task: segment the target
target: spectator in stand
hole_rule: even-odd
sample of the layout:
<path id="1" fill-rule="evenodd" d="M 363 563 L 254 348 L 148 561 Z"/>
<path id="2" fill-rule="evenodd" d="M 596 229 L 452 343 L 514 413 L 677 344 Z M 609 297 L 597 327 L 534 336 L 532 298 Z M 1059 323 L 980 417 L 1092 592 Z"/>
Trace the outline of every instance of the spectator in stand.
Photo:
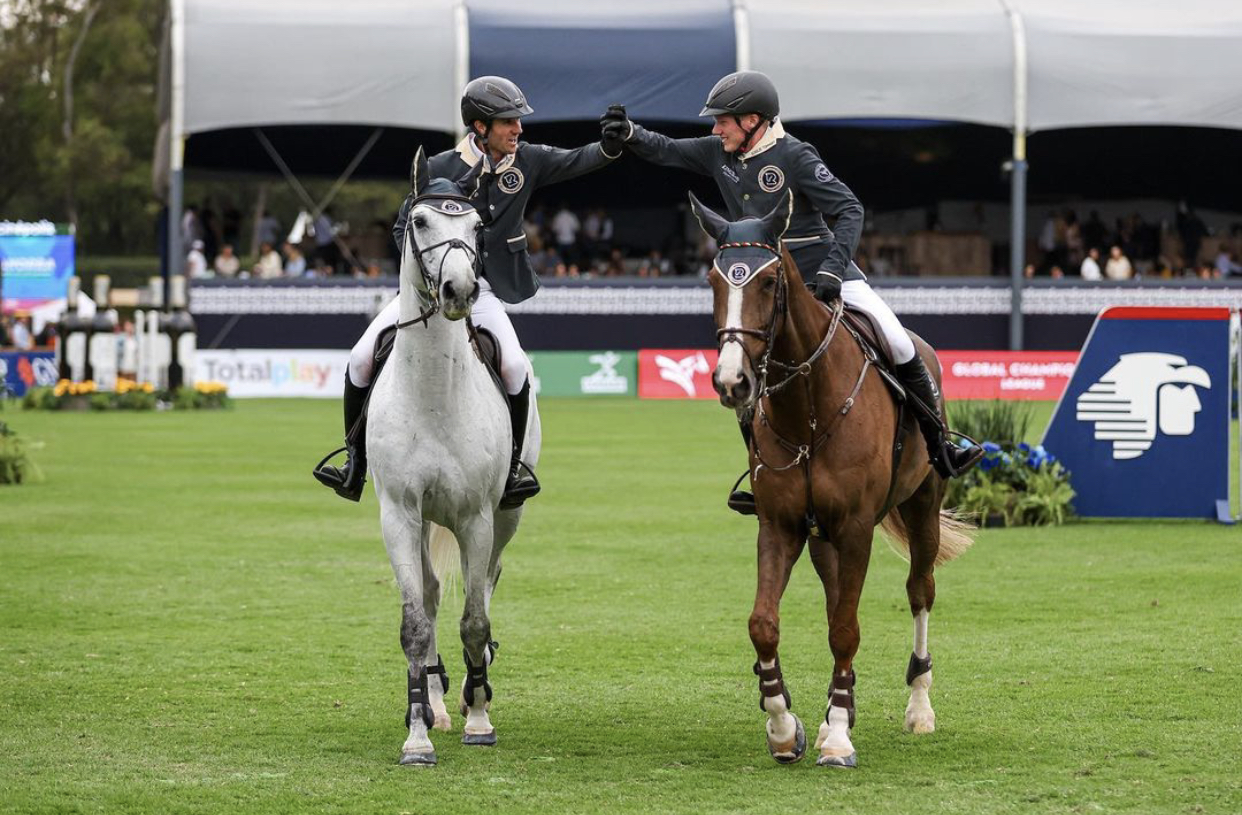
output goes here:
<path id="1" fill-rule="evenodd" d="M 668 260 L 664 258 L 659 250 L 653 250 L 648 256 L 643 259 L 639 265 L 637 273 L 639 277 L 658 277 L 667 275 L 672 271 L 671 266 Z"/>
<path id="2" fill-rule="evenodd" d="M 581 224 L 578 217 L 563 203 L 551 222 L 551 228 L 555 237 L 559 254 L 566 262 L 575 263 L 578 259 L 577 242 Z"/>
<path id="3" fill-rule="evenodd" d="M 598 210 L 589 210 L 582 222 L 582 243 L 584 259 L 588 264 L 593 264 L 598 260 L 608 255 L 603 251 L 600 242 L 601 221 Z"/>
<path id="4" fill-rule="evenodd" d="M 1087 256 L 1082 262 L 1080 269 L 1081 278 L 1086 281 L 1098 281 L 1102 279 L 1101 270 L 1099 264 L 1099 249 L 1092 245 L 1087 251 Z"/>
<path id="5" fill-rule="evenodd" d="M 214 271 L 219 276 L 227 278 L 235 278 L 240 270 L 240 259 L 235 255 L 233 245 L 229 243 L 225 243 L 221 248 L 220 254 L 215 257 L 213 264 Z"/>
<path id="6" fill-rule="evenodd" d="M 220 227 L 215 214 L 213 210 L 205 207 L 201 212 L 200 217 L 203 246 L 203 251 L 205 258 L 214 258 L 218 252 L 221 241 Z"/>
<path id="7" fill-rule="evenodd" d="M 1063 260 L 1067 261 L 1069 268 L 1079 267 L 1084 257 L 1084 239 L 1081 227 L 1078 221 L 1076 213 L 1072 210 L 1068 210 L 1065 217 L 1066 229 L 1066 256 Z"/>
<path id="8" fill-rule="evenodd" d="M 1115 281 L 1133 279 L 1133 268 L 1129 259 L 1124 253 L 1120 245 L 1115 244 L 1111 247 L 1110 256 L 1105 267 L 1105 275 L 1107 279 Z"/>
<path id="9" fill-rule="evenodd" d="M 329 207 L 320 212 L 318 216 L 314 219 L 313 226 L 317 266 L 321 269 L 325 266 L 329 269 L 328 275 L 335 273 L 340 262 L 341 254 L 336 242 L 336 233 L 337 227 L 332 218 L 332 209 Z"/>
<path id="10" fill-rule="evenodd" d="M 232 244 L 235 248 L 239 243 L 242 217 L 240 212 L 231 202 L 224 207 L 222 215 L 222 244 Z"/>
<path id="11" fill-rule="evenodd" d="M 37 347 L 52 347 L 56 344 L 57 336 L 56 323 L 48 319 L 34 337 L 34 342 Z"/>
<path id="12" fill-rule="evenodd" d="M 1242 274 L 1242 266 L 1237 263 L 1234 253 L 1230 252 L 1226 247 L 1222 246 L 1215 262 L 1215 268 L 1220 277 L 1226 277 Z"/>
<path id="13" fill-rule="evenodd" d="M 260 248 L 259 258 L 254 268 L 254 275 L 261 279 L 270 279 L 282 277 L 282 262 L 280 254 L 275 251 L 271 243 L 263 242 Z"/>
<path id="14" fill-rule="evenodd" d="M 1204 262 L 1199 267 L 1197 275 L 1200 279 L 1207 280 L 1221 279 L 1221 272 L 1208 263 Z M 1193 271 L 1188 268 L 1187 273 Z"/>
<path id="15" fill-rule="evenodd" d="M 1082 234 L 1084 246 L 1089 249 L 1094 247 L 1098 250 L 1103 250 L 1107 244 L 1107 228 L 1100 218 L 1098 211 L 1092 210 L 1088 219 L 1082 226 Z"/>
<path id="16" fill-rule="evenodd" d="M 625 275 L 626 271 L 624 256 L 620 248 L 614 248 L 610 253 L 608 260 L 604 267 L 603 274 L 610 277 L 621 276 Z"/>
<path id="17" fill-rule="evenodd" d="M 1052 279 L 1060 280 L 1065 277 L 1063 269 L 1058 265 L 1053 265 L 1050 270 L 1049 275 Z"/>
<path id="18" fill-rule="evenodd" d="M 260 244 L 267 244 L 269 250 L 280 242 L 280 238 L 282 229 L 279 221 L 265 209 L 259 221 L 257 231 L 257 236 Z"/>
<path id="19" fill-rule="evenodd" d="M 131 320 L 125 320 L 118 332 L 118 373 L 120 377 L 136 381 L 137 371 L 138 343 L 136 335 L 135 323 Z"/>
<path id="20" fill-rule="evenodd" d="M 213 273 L 209 270 L 204 250 L 204 241 L 196 240 L 191 243 L 191 249 L 186 258 L 186 273 L 190 279 L 200 279 L 212 277 Z"/>
<path id="21" fill-rule="evenodd" d="M 16 312 L 11 326 L 10 335 L 11 344 L 19 351 L 27 351 L 32 349 L 34 344 L 33 336 L 30 329 L 29 317 L 23 312 Z"/>
<path id="22" fill-rule="evenodd" d="M 284 267 L 284 275 L 291 277 L 301 277 L 307 274 L 307 265 L 306 260 L 298 246 L 288 242 L 284 243 L 284 252 L 286 259 Z"/>
<path id="23" fill-rule="evenodd" d="M 1184 200 L 1178 204 L 1177 221 L 1177 229 L 1183 245 L 1183 255 L 1186 265 L 1192 267 L 1197 266 L 1199 262 L 1199 254 L 1203 237 L 1207 234 L 1207 229 L 1204 223 Z"/>
<path id="24" fill-rule="evenodd" d="M 199 215 L 198 207 L 191 203 L 186 209 L 183 215 L 181 223 L 181 229 L 183 246 L 191 246 L 195 240 L 202 240 L 203 235 L 202 224 Z"/>

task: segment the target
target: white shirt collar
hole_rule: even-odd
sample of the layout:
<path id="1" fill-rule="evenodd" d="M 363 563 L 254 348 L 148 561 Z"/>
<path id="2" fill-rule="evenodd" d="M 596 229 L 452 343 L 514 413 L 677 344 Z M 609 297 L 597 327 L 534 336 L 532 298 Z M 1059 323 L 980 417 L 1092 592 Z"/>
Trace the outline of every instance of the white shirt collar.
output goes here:
<path id="1" fill-rule="evenodd" d="M 777 140 L 785 137 L 786 134 L 780 121 L 776 120 L 770 124 L 764 134 L 752 149 L 751 149 L 739 157 L 743 160 L 748 160 L 766 151 L 775 145 Z"/>
<path id="2" fill-rule="evenodd" d="M 494 172 L 499 173 L 509 168 L 514 162 L 516 158 L 516 153 L 508 155 L 497 164 L 495 168 L 492 168 L 490 157 L 480 148 L 472 135 L 467 134 L 455 149 L 463 161 L 472 168 L 482 160 L 483 168 L 482 173 Z"/>

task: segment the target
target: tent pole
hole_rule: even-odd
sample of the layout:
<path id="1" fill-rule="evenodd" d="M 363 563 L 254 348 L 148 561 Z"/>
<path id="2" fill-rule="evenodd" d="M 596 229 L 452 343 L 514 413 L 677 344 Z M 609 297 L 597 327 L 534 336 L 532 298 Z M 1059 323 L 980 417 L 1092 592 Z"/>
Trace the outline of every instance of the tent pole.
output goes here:
<path id="1" fill-rule="evenodd" d="M 171 28 L 171 70 L 172 74 L 169 158 L 168 245 L 168 264 L 162 269 L 165 304 L 169 303 L 169 282 L 171 277 L 183 274 L 186 250 L 183 244 L 181 226 L 184 204 L 184 135 L 185 67 L 185 15 L 184 0 L 170 0 Z"/>
<path id="2" fill-rule="evenodd" d="M 737 70 L 751 70 L 751 49 L 749 15 L 746 0 L 733 0 L 733 16 L 735 31 L 736 54 L 735 58 Z"/>
<path id="3" fill-rule="evenodd" d="M 457 0 L 454 9 L 457 61 L 455 68 L 456 85 L 452 95 L 454 106 L 451 120 L 455 122 L 454 127 L 455 138 L 459 141 L 466 136 L 466 126 L 461 121 L 461 114 L 458 104 L 459 96 L 470 79 L 469 28 L 468 13 L 465 0 Z"/>
<path id="4" fill-rule="evenodd" d="M 1010 351 L 1023 350 L 1023 325 L 1022 304 L 1024 279 L 1027 169 L 1026 140 L 1028 132 L 1028 104 L 1027 87 L 1028 65 L 1024 24 L 1020 13 L 1005 0 L 1001 0 L 1011 26 L 1014 57 L 1013 95 L 1014 102 L 1013 154 L 1011 162 L 1011 245 L 1010 266 L 1011 286 Z"/>

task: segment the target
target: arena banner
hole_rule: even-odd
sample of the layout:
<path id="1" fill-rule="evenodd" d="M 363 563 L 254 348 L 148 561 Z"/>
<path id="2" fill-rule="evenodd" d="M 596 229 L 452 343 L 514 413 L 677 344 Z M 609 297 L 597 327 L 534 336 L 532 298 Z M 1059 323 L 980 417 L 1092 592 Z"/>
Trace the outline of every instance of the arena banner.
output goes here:
<path id="1" fill-rule="evenodd" d="M 220 382 L 227 386 L 230 396 L 240 398 L 269 397 L 292 397 L 341 398 L 349 352 L 345 350 L 240 349 L 228 350 L 198 349 L 195 358 L 195 382 Z"/>
<path id="2" fill-rule="evenodd" d="M 1072 378 L 1057 406 L 1042 443 L 1071 471 L 1071 483 L 1077 493 L 1074 508 L 1082 516 L 1218 518 L 1218 500 L 1228 513 L 1231 384 L 1230 373 L 1230 310 L 1226 308 L 1113 307 L 1100 312 L 1089 335 Z"/>
<path id="3" fill-rule="evenodd" d="M 573 397 L 609 395 L 618 396 L 634 396 L 637 392 L 637 353 L 630 351 L 575 352 L 571 351 L 543 351 L 529 353 L 535 376 L 533 386 L 540 396 Z"/>
<path id="4" fill-rule="evenodd" d="M 946 399 L 1055 400 L 1060 398 L 1073 373 L 1079 352 L 937 351 L 942 370 L 942 389 Z"/>
<path id="5" fill-rule="evenodd" d="M 22 397 L 30 388 L 54 386 L 59 378 L 54 351 L 12 351 L 0 353 L 0 390 L 5 395 L 12 397 Z"/>
<path id="6" fill-rule="evenodd" d="M 639 397 L 647 399 L 719 399 L 711 381 L 711 375 L 717 361 L 718 352 L 714 349 L 708 350 L 657 350 L 643 349 L 638 354 L 639 382 Z"/>
<path id="7" fill-rule="evenodd" d="M 66 298 L 68 278 L 75 274 L 75 240 L 66 228 L 45 220 L 36 222 L 15 221 L 0 221 L 0 310 L 7 312 L 33 309 L 47 302 Z"/>

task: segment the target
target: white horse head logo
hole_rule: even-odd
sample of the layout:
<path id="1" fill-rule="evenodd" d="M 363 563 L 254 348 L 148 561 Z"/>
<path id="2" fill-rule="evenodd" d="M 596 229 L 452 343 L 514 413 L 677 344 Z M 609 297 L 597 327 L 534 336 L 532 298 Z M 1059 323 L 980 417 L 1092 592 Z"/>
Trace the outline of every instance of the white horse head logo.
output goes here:
<path id="1" fill-rule="evenodd" d="M 681 387 L 690 398 L 696 396 L 696 387 L 694 381 L 694 375 L 707 373 L 711 370 L 702 351 L 679 360 L 675 360 L 663 355 L 655 355 L 655 361 L 659 370 L 660 377 Z"/>
<path id="2" fill-rule="evenodd" d="M 1142 352 L 1121 355 L 1118 362 L 1077 399 L 1077 420 L 1095 423 L 1095 440 L 1112 442 L 1114 460 L 1136 459 L 1150 448 L 1159 432 L 1173 437 L 1193 434 L 1196 414 L 1203 408 L 1194 386 L 1211 389 L 1210 377 L 1203 368 L 1187 364 L 1185 357 L 1166 353 Z"/>

